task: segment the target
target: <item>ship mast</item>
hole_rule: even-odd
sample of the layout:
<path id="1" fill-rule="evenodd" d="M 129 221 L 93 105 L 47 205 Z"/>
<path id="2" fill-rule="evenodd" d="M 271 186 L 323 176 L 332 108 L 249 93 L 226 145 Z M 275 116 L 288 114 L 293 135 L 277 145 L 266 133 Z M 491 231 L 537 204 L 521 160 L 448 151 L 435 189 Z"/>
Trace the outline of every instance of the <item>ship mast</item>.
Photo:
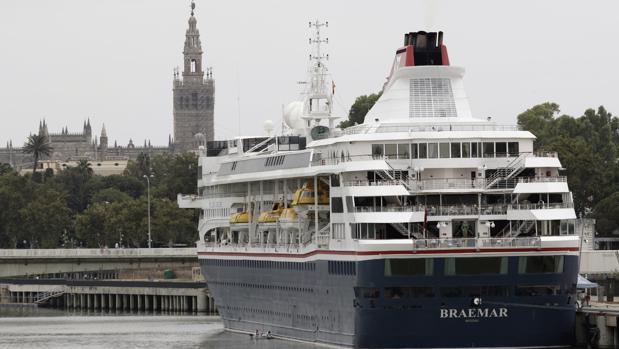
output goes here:
<path id="1" fill-rule="evenodd" d="M 319 125 L 321 120 L 327 119 L 329 123 L 329 129 L 333 129 L 335 119 L 332 115 L 333 82 L 329 78 L 329 73 L 325 61 L 329 59 L 329 54 L 324 54 L 321 50 L 321 44 L 328 44 L 329 40 L 321 36 L 321 27 L 328 27 L 328 22 L 323 22 L 316 20 L 309 23 L 309 27 L 314 29 L 314 33 L 313 37 L 309 39 L 309 44 L 313 46 L 312 51 L 309 56 L 310 62 L 308 73 L 308 79 L 305 93 L 303 119 L 307 121 L 308 128 L 312 128 Z"/>

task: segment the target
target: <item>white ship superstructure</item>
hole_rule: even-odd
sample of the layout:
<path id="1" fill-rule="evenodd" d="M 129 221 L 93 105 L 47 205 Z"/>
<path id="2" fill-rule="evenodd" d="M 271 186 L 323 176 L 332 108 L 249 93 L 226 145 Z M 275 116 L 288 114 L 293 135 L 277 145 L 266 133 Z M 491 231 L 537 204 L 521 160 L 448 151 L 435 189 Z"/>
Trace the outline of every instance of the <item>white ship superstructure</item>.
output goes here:
<path id="1" fill-rule="evenodd" d="M 375 106 L 367 113 L 364 123 L 342 130 L 335 128 L 332 113 L 332 86 L 321 51 L 314 49 L 303 101 L 288 105 L 283 112 L 288 128 L 285 135 L 238 138 L 208 143 L 201 151 L 198 196 L 179 196 L 180 207 L 201 209 L 198 248 L 203 271 L 227 329 L 242 331 L 267 330 L 277 336 L 360 347 L 554 346 L 571 344 L 574 318 L 573 310 L 579 240 L 574 234 L 575 211 L 566 178 L 560 175 L 561 164 L 556 153 L 534 153 L 534 135 L 513 125 L 500 125 L 488 118 L 478 118 L 471 112 L 463 85 L 464 68 L 451 66 L 441 32 L 406 33 L 404 46 L 397 50 L 391 73 Z M 316 46 L 325 41 L 317 33 L 312 42 Z M 323 24 L 314 22 L 317 32 Z"/>

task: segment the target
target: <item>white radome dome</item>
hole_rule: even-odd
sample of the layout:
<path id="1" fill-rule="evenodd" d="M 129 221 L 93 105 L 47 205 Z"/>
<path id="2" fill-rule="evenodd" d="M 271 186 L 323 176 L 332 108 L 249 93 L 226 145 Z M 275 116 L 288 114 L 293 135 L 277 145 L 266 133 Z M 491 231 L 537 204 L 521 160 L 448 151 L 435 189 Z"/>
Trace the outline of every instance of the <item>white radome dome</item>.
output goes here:
<path id="1" fill-rule="evenodd" d="M 271 134 L 274 129 L 274 124 L 272 120 L 266 120 L 263 125 L 264 129 L 267 134 L 267 135 L 271 135 Z"/>
<path id="2" fill-rule="evenodd" d="M 299 101 L 295 101 L 288 104 L 284 107 L 283 114 L 284 121 L 287 126 L 292 129 L 297 130 L 301 130 L 305 128 L 305 123 L 302 118 L 303 112 L 303 102 Z"/>

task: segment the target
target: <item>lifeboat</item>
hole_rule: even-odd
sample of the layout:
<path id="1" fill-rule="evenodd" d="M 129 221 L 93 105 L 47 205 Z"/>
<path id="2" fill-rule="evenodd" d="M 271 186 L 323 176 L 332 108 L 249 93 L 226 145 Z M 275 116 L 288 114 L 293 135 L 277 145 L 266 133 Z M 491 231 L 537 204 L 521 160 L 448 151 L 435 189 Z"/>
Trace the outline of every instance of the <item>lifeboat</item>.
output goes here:
<path id="1" fill-rule="evenodd" d="M 247 231 L 248 229 L 249 223 L 251 216 L 250 212 L 247 211 L 245 207 L 238 207 L 239 212 L 231 214 L 229 218 L 230 230 L 235 231 Z M 253 208 L 253 203 L 252 206 Z"/>
<path id="2" fill-rule="evenodd" d="M 295 192 L 291 206 L 293 207 L 297 214 L 304 218 L 310 218 L 314 213 L 310 210 L 310 206 L 313 206 L 316 202 L 315 192 L 317 192 L 318 196 L 317 200 L 318 204 L 317 210 L 321 212 L 319 214 L 321 218 L 325 218 L 329 211 L 329 187 L 324 182 L 320 181 L 318 183 L 318 191 L 314 190 L 313 180 L 309 178 L 304 185 Z"/>
<path id="3" fill-rule="evenodd" d="M 258 223 L 260 224 L 271 223 L 276 223 L 280 216 L 284 210 L 284 204 L 279 202 L 275 203 L 270 211 L 266 211 L 261 213 L 258 219 Z"/>

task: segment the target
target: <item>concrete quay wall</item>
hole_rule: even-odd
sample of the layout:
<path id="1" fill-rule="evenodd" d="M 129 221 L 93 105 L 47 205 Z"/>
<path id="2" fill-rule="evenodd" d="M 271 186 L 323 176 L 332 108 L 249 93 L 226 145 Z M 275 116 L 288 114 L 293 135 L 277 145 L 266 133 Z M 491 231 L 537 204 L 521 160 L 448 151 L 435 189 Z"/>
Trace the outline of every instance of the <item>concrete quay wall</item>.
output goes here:
<path id="1" fill-rule="evenodd" d="M 35 304 L 44 305 L 56 308 L 91 310 L 139 311 L 154 312 L 198 312 L 213 313 L 217 311 L 214 301 L 203 283 L 175 282 L 162 282 L 160 288 L 157 282 L 128 282 L 132 284 L 141 283 L 141 286 L 120 286 L 124 281 L 104 282 L 101 283 L 116 283 L 118 286 L 100 285 L 52 285 L 30 284 L 8 284 L 0 285 L 0 303 L 23 304 Z M 176 288 L 174 284 L 179 284 Z"/>

